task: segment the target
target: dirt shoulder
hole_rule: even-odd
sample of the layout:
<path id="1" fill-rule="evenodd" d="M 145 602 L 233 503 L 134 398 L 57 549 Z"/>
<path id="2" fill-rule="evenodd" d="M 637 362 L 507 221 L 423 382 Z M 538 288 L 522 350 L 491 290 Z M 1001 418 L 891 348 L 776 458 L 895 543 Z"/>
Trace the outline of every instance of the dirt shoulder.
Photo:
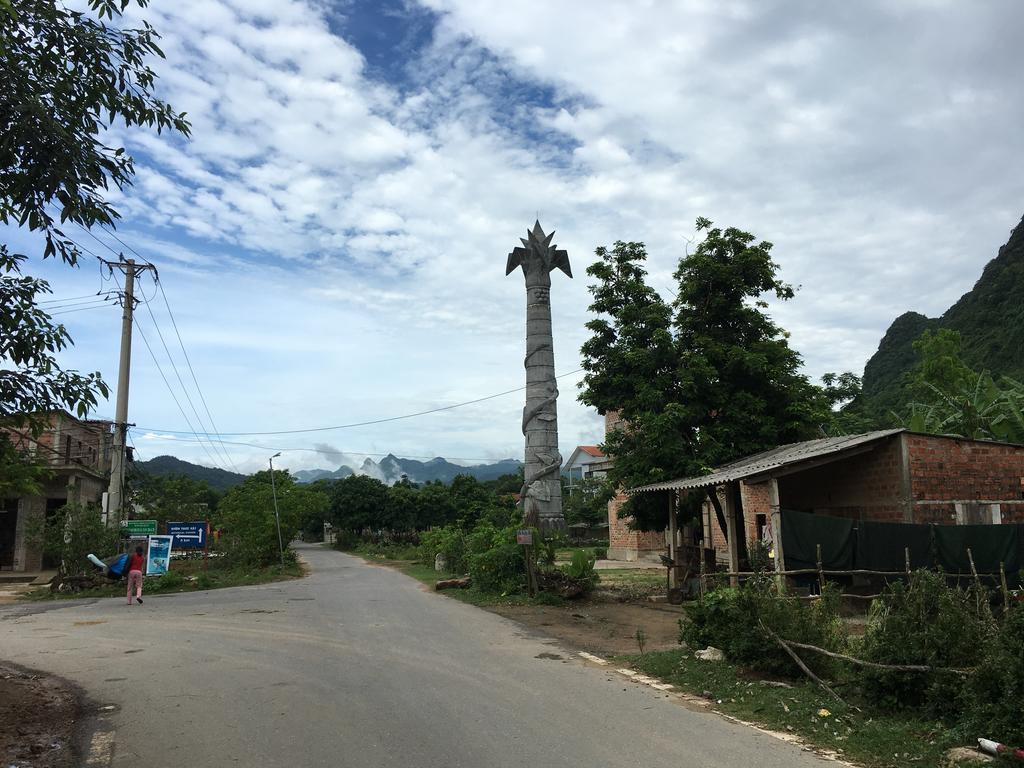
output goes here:
<path id="1" fill-rule="evenodd" d="M 509 605 L 483 606 L 488 610 L 518 622 L 537 632 L 554 637 L 572 648 L 604 656 L 639 653 L 637 635 L 640 629 L 646 651 L 667 650 L 679 648 L 679 620 L 683 613 L 679 607 L 661 604 L 626 603 L 585 600 L 561 606 L 526 605 Z"/>
<path id="2" fill-rule="evenodd" d="M 0 765 L 7 767 L 65 768 L 79 764 L 75 740 L 75 730 L 83 716 L 83 697 L 79 689 L 67 681 L 57 677 L 0 661 Z"/>

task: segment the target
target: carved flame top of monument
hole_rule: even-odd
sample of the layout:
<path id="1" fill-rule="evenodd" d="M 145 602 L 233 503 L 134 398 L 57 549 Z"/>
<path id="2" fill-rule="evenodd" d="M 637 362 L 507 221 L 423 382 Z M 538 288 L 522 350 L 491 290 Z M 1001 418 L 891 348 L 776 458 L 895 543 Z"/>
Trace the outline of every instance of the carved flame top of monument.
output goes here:
<path id="1" fill-rule="evenodd" d="M 572 274 L 567 251 L 558 249 L 551 242 L 555 233 L 545 234 L 537 220 L 532 231 L 528 230 L 526 239 L 520 239 L 524 247 L 516 247 L 508 256 L 506 271 L 506 276 L 522 265 L 525 275 L 539 268 L 546 274 L 556 268 L 560 269 L 572 279 Z"/>

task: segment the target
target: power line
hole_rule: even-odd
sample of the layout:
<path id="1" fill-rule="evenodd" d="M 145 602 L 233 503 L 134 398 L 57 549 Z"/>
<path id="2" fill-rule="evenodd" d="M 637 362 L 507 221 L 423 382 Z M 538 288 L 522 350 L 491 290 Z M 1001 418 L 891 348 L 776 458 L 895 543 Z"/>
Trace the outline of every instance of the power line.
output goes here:
<path id="1" fill-rule="evenodd" d="M 526 386 L 516 388 L 475 399 L 454 404 L 402 415 L 355 423 L 321 427 L 289 430 L 253 432 L 221 432 L 220 436 L 267 436 L 321 432 L 353 428 L 408 419 L 454 409 L 486 401 L 525 390 Z M 161 432 L 169 434 L 195 434 L 192 431 L 139 427 L 151 432 Z M 555 376 L 558 379 L 573 375 L 584 370 L 581 368 Z"/>
<path id="2" fill-rule="evenodd" d="M 161 294 L 188 368 L 198 394 L 203 405 L 213 433 L 202 432 L 205 436 L 211 434 L 217 436 L 217 428 L 193 368 L 161 281 L 155 267 L 152 262 L 123 240 L 112 230 L 104 229 L 105 233 L 112 237 L 146 264 L 153 267 L 155 285 Z M 187 400 L 201 427 L 205 427 L 188 393 L 162 335 L 154 314 L 149 306 L 150 297 L 144 300 L 158 334 Z M 96 240 L 113 253 L 117 253 L 110 245 L 100 239 L 92 232 L 85 230 Z M 222 457 L 237 470 L 230 456 L 222 446 L 220 452 Z"/>
<path id="3" fill-rule="evenodd" d="M 80 296 L 48 299 L 36 302 L 37 305 L 48 305 L 84 303 L 86 300 L 91 301 L 103 296 L 107 296 L 113 294 L 113 290 Z"/>
<path id="4" fill-rule="evenodd" d="M 207 455 L 215 466 L 219 466 L 218 460 L 214 458 L 206 444 L 199 436 L 181 405 L 159 363 L 140 325 L 133 318 L 133 325 L 138 330 L 141 337 L 156 367 L 179 411 L 191 429 L 191 434 L 195 435 L 196 439 L 202 446 Z"/>
<path id="5" fill-rule="evenodd" d="M 145 306 L 153 323 L 172 369 L 181 387 L 185 398 L 197 420 L 200 427 L 205 430 L 205 426 L 190 396 L 175 362 L 170 352 L 154 313 L 148 301 Z M 210 441 L 215 451 L 218 450 L 216 444 Z M 224 454 L 221 448 L 221 452 L 220 459 L 224 459 Z M 225 464 L 229 464 L 231 460 L 224 460 Z M 210 433 L 203 432 L 204 436 Z"/>
<path id="6" fill-rule="evenodd" d="M 101 302 L 100 303 L 88 306 L 83 306 L 76 308 L 47 313 L 52 317 L 82 311 L 97 309 L 112 306 L 109 302 Z"/>
<path id="7" fill-rule="evenodd" d="M 196 376 L 195 372 L 185 347 L 168 299 L 163 288 L 163 284 L 157 274 L 155 281 L 162 297 L 191 376 L 198 394 L 215 435 L 223 448 L 223 443 L 212 415 Z M 237 468 L 224 448 L 223 452 L 237 472 Z"/>

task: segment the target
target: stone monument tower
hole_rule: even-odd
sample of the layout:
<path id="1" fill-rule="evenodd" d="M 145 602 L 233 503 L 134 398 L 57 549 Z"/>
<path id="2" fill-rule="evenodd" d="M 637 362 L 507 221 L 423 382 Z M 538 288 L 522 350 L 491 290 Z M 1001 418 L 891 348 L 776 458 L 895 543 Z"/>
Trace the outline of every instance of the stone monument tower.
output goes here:
<path id="1" fill-rule="evenodd" d="M 550 297 L 551 271 L 557 267 L 572 278 L 567 252 L 550 244 L 555 232 L 546 235 L 538 222 L 522 241 L 523 247 L 517 247 L 508 255 L 506 276 L 521 265 L 525 278 L 527 301 L 527 321 L 525 365 L 526 371 L 526 402 L 523 413 L 522 430 L 525 437 L 525 480 L 521 493 L 525 524 L 539 527 L 544 532 L 565 529 L 561 508 L 560 471 L 562 460 L 558 447 L 557 406 L 558 391 L 554 368 Z"/>

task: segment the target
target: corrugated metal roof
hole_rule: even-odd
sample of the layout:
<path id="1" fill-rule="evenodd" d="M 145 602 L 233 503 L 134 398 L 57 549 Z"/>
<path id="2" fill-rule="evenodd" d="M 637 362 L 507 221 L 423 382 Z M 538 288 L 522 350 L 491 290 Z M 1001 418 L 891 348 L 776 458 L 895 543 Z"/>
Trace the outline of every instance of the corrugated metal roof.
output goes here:
<path id="1" fill-rule="evenodd" d="M 837 454 L 906 431 L 902 429 L 889 429 L 854 435 L 820 439 L 785 445 L 744 458 L 724 466 L 707 475 L 668 481 L 642 486 L 626 491 L 630 494 L 666 490 L 678 490 L 702 488 L 720 485 L 808 460 Z"/>

